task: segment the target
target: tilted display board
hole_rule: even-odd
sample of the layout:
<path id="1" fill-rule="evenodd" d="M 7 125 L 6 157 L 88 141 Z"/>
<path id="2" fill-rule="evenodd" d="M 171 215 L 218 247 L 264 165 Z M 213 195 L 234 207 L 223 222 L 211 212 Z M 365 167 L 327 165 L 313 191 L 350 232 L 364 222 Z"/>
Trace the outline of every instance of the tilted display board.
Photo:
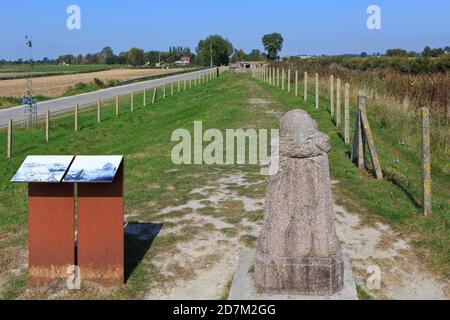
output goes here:
<path id="1" fill-rule="evenodd" d="M 28 156 L 14 176 L 11 180 L 13 182 L 17 182 L 32 183 L 36 182 L 45 183 L 57 183 L 61 182 L 75 156 Z"/>
<path id="2" fill-rule="evenodd" d="M 76 262 L 81 280 L 88 280 L 108 286 L 122 285 L 124 281 L 124 237 L 123 233 L 124 219 L 124 165 L 123 156 L 28 156 L 11 181 L 28 183 L 29 189 L 29 287 L 38 287 L 59 279 L 67 280 L 73 271 Z M 78 224 L 77 233 L 75 223 L 75 183 L 77 183 L 78 203 L 77 201 Z"/>
<path id="3" fill-rule="evenodd" d="M 63 182 L 76 183 L 109 183 L 113 182 L 123 158 L 122 156 L 77 156 L 68 171 L 63 180 Z"/>

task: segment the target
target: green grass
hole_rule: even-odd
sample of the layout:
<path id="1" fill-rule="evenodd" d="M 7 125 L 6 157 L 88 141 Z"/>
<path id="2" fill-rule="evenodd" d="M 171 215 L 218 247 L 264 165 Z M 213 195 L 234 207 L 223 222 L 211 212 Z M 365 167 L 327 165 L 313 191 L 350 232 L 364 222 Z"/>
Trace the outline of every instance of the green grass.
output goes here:
<path id="1" fill-rule="evenodd" d="M 443 151 L 434 149 L 434 158 L 432 152 L 433 212 L 429 218 L 423 218 L 420 197 L 420 128 L 417 123 L 404 117 L 393 118 L 384 110 L 379 111 L 371 106 L 373 102 L 369 100 L 368 105 L 369 120 L 374 137 L 375 144 L 386 179 L 378 181 L 368 172 L 359 170 L 348 160 L 351 147 L 344 144 L 341 131 L 336 128 L 330 116 L 328 96 L 320 96 L 320 109 L 315 109 L 313 87 L 309 91 L 309 99 L 306 103 L 301 98 L 262 83 L 278 101 L 289 108 L 299 107 L 307 111 L 318 123 L 320 130 L 329 135 L 332 143 L 332 149 L 329 155 L 331 177 L 340 181 L 339 187 L 335 189 L 334 194 L 339 202 L 351 210 L 367 213 L 367 217 L 377 217 L 390 224 L 397 230 L 409 236 L 416 249 L 416 253 L 426 265 L 447 279 L 450 278 L 450 206 L 448 201 L 450 186 L 450 174 L 448 170 L 448 157 L 442 156 Z M 352 129 L 355 122 L 356 104 L 352 103 L 350 124 Z M 401 138 L 408 142 L 405 148 L 399 145 Z M 395 157 L 400 158 L 400 165 L 394 162 Z M 303 92 L 302 85 L 298 92 Z"/>
<path id="2" fill-rule="evenodd" d="M 252 118 L 244 112 L 246 91 L 237 85 L 231 75 L 226 75 L 222 78 L 171 96 L 167 89 L 167 99 L 162 99 L 160 90 L 159 103 L 142 107 L 142 94 L 135 95 L 135 111 L 130 113 L 130 99 L 121 98 L 120 116 L 116 118 L 113 104 L 105 105 L 102 111 L 102 123 L 96 124 L 96 109 L 81 112 L 79 116 L 80 131 L 75 134 L 73 126 L 73 116 L 69 115 L 57 118 L 51 122 L 50 143 L 45 143 L 44 129 L 41 125 L 33 130 L 14 128 L 14 155 L 12 159 L 7 160 L 4 153 L 0 157 L 0 234 L 7 238 L 21 232 L 26 238 L 27 220 L 27 185 L 9 183 L 9 180 L 28 154 L 123 154 L 126 158 L 126 212 L 138 212 L 143 216 L 139 217 L 139 222 L 152 222 L 155 218 L 154 214 L 165 207 L 185 204 L 190 198 L 189 192 L 193 189 L 192 176 L 196 176 L 196 183 L 200 186 L 206 184 L 217 175 L 216 168 L 208 168 L 204 166 L 176 166 L 172 164 L 170 157 L 171 148 L 176 144 L 170 141 L 172 132 L 179 128 L 193 129 L 193 121 L 204 120 L 204 128 L 218 128 L 239 127 Z M 141 294 L 148 285 L 156 285 L 164 279 L 151 262 L 151 258 L 160 252 L 165 254 L 174 250 L 176 242 L 188 239 L 189 232 L 176 238 L 158 237 L 147 254 L 148 258 L 143 260 L 133 272 L 125 288 L 107 296 L 129 297 Z M 5 145 L 6 141 L 5 130 L 0 132 L 0 145 Z M 157 183 L 160 188 L 148 188 L 151 183 Z M 146 101 L 151 101 L 151 91 Z M 150 201 L 154 203 L 150 209 L 148 205 Z M 178 168 L 177 172 L 167 172 Z"/>
<path id="3" fill-rule="evenodd" d="M 278 128 L 278 121 L 275 117 L 268 115 L 259 107 L 249 107 L 248 99 L 258 97 L 272 100 L 270 108 L 281 113 L 299 107 L 309 112 L 317 120 L 321 130 L 330 135 L 333 147 L 329 155 L 332 178 L 341 181 L 334 195 L 346 206 L 387 222 L 410 237 L 423 261 L 445 277 L 449 276 L 450 268 L 449 213 L 447 200 L 448 176 L 435 177 L 434 203 L 436 210 L 428 220 L 421 217 L 420 210 L 408 194 L 397 185 L 387 180 L 377 181 L 367 173 L 357 170 L 347 157 L 348 148 L 337 133 L 326 108 L 327 102 L 323 97 L 321 101 L 322 109 L 316 110 L 311 99 L 306 103 L 290 94 L 250 79 L 246 76 L 226 73 L 219 79 L 171 96 L 168 89 L 166 99 L 160 98 L 157 104 L 142 107 L 142 94 L 135 95 L 135 111 L 131 114 L 129 100 L 121 99 L 120 117 L 115 117 L 113 104 L 105 105 L 102 112 L 102 123 L 96 124 L 96 109 L 82 112 L 79 117 L 80 132 L 75 133 L 73 127 L 73 115 L 68 115 L 54 119 L 51 124 L 50 143 L 46 144 L 43 125 L 34 130 L 14 129 L 14 157 L 6 160 L 5 153 L 0 154 L 0 244 L 10 241 L 9 247 L 25 250 L 27 223 L 27 190 L 25 185 L 9 183 L 11 177 L 28 154 L 124 154 L 126 159 L 125 182 L 125 213 L 138 213 L 137 221 L 144 223 L 159 221 L 156 214 L 165 207 L 181 205 L 197 196 L 188 193 L 194 188 L 207 185 L 222 175 L 234 171 L 258 175 L 259 166 L 174 166 L 170 158 L 171 149 L 175 144 L 170 141 L 172 132 L 181 127 L 193 132 L 193 121 L 203 120 L 203 129 L 217 128 L 223 131 L 228 128 Z M 187 226 L 175 235 L 166 235 L 157 237 L 149 250 L 131 273 L 127 284 L 122 288 L 105 293 L 82 291 L 61 298 L 142 298 L 150 287 L 158 287 L 173 279 L 164 274 L 151 262 L 161 255 L 174 255 L 179 254 L 176 244 L 185 241 L 189 241 L 197 230 Z M 242 205 L 237 203 L 225 203 L 221 211 L 204 213 L 220 216 L 232 223 L 239 223 L 242 217 L 239 213 Z M 18 278 L 11 278 L 3 288 L 3 298 L 15 298 L 23 295 L 25 283 Z M 391 145 L 374 129 L 376 146 L 381 154 Z M 415 169 L 415 163 L 404 150 L 408 167 L 405 171 Z M 0 277 L 14 267 L 13 262 L 5 262 L 5 266 L 0 271 Z M 0 133 L 0 146 L 6 146 L 6 135 L 4 129 Z M 254 238 L 242 237 L 243 244 L 254 245 Z M 381 155 L 383 169 L 389 157 Z M 141 244 L 135 243 L 133 247 L 141 250 Z M 245 194 L 251 192 L 245 188 L 241 190 Z M 263 190 L 256 190 L 260 197 Z M 377 121 L 372 121 L 374 128 Z"/>

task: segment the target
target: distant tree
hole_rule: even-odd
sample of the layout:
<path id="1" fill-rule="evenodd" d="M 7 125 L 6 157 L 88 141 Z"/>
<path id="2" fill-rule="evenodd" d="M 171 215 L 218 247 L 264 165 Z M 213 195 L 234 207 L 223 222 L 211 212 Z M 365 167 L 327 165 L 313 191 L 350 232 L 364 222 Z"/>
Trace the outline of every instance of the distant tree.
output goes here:
<path id="1" fill-rule="evenodd" d="M 99 54 L 99 63 L 104 64 L 113 64 L 114 62 L 114 55 L 113 51 L 111 47 L 107 46 L 108 47 L 103 48 Z"/>
<path id="2" fill-rule="evenodd" d="M 367 52 L 361 52 L 360 57 L 362 58 L 366 58 L 368 56 Z"/>
<path id="3" fill-rule="evenodd" d="M 447 46 L 444 48 L 445 54 L 450 54 L 450 47 L 448 46 Z"/>
<path id="4" fill-rule="evenodd" d="M 393 57 L 404 57 L 408 56 L 408 52 L 406 50 L 400 49 L 388 49 L 386 52 L 386 56 Z"/>
<path id="5" fill-rule="evenodd" d="M 115 58 L 115 64 L 119 64 L 123 65 L 127 63 L 127 60 L 128 52 L 122 52 L 117 56 Z"/>
<path id="6" fill-rule="evenodd" d="M 206 66 L 213 65 L 222 65 L 220 64 L 228 65 L 230 61 L 230 57 L 233 53 L 233 47 L 231 42 L 219 35 L 211 35 L 205 39 L 200 41 L 196 49 L 197 55 L 197 62 L 202 65 Z"/>
<path id="7" fill-rule="evenodd" d="M 260 61 L 264 59 L 264 57 L 260 50 L 256 49 L 253 49 L 249 54 L 247 58 L 250 61 Z"/>
<path id="8" fill-rule="evenodd" d="M 158 51 L 147 51 L 149 52 L 145 52 L 145 63 L 147 63 L 151 65 L 156 65 L 159 61 L 160 52 Z"/>
<path id="9" fill-rule="evenodd" d="M 127 54 L 127 62 L 132 65 L 135 66 L 140 66 L 145 64 L 145 57 L 143 49 L 133 48 L 129 50 Z"/>
<path id="10" fill-rule="evenodd" d="M 279 33 L 273 33 L 271 34 L 267 34 L 263 36 L 262 40 L 264 47 L 267 52 L 267 56 L 269 60 L 274 60 L 278 59 L 278 54 L 282 49 L 284 40 L 281 34 Z"/>
<path id="11" fill-rule="evenodd" d="M 423 53 L 422 51 L 422 56 L 425 57 L 437 57 L 441 56 L 445 54 L 445 49 L 441 48 L 437 48 L 433 49 L 428 46 L 426 48 L 425 46 Z"/>
<path id="12" fill-rule="evenodd" d="M 246 54 L 243 49 L 240 49 L 236 51 L 236 60 L 237 62 L 246 60 L 247 55 Z"/>

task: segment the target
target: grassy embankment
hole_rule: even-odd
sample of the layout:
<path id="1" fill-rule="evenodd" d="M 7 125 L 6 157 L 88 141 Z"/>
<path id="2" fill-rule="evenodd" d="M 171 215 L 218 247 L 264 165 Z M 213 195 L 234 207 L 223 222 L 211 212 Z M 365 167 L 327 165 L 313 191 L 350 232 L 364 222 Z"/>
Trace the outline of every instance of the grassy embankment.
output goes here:
<path id="1" fill-rule="evenodd" d="M 14 136 L 15 146 L 13 159 L 7 160 L 3 154 L 0 159 L 0 275 L 9 276 L 0 293 L 3 299 L 23 296 L 27 270 L 11 275 L 9 271 L 17 267 L 17 258 L 26 251 L 26 186 L 9 183 L 9 179 L 27 154 L 124 154 L 127 160 L 126 169 L 126 213 L 136 214 L 135 221 L 144 222 L 159 222 L 161 218 L 156 214 L 163 208 L 186 203 L 197 196 L 188 193 L 194 188 L 207 185 L 218 176 L 218 172 L 228 172 L 238 169 L 257 176 L 260 168 L 252 166 L 174 166 L 170 159 L 170 152 L 173 145 L 170 141 L 171 132 L 179 127 L 193 130 L 193 120 L 203 120 L 204 128 L 273 128 L 278 126 L 278 119 L 256 107 L 249 107 L 249 99 L 260 98 L 271 100 L 270 109 L 277 112 L 284 112 L 297 107 L 305 109 L 317 120 L 321 130 L 330 135 L 333 146 L 330 156 L 330 167 L 333 178 L 340 181 L 340 187 L 334 192 L 337 199 L 346 206 L 389 223 L 412 238 L 418 253 L 430 267 L 448 278 L 450 250 L 448 226 L 449 222 L 448 198 L 449 178 L 434 165 L 434 213 L 428 220 L 421 217 L 417 201 L 407 188 L 395 184 L 388 180 L 376 181 L 365 172 L 358 171 L 348 158 L 349 147 L 344 144 L 329 117 L 327 97 L 321 97 L 321 108 L 316 111 L 310 98 L 306 103 L 292 95 L 248 79 L 245 75 L 225 74 L 222 78 L 161 101 L 157 105 L 138 108 L 132 114 L 129 110 L 129 101 L 122 101 L 120 117 L 115 118 L 112 104 L 105 106 L 102 124 L 96 124 L 96 110 L 82 111 L 79 121 L 82 131 L 73 133 L 73 118 L 69 116 L 60 117 L 52 123 L 51 143 L 45 144 L 43 128 L 34 131 L 16 130 Z M 162 254 L 177 255 L 176 244 L 191 240 L 194 233 L 203 231 L 189 228 L 189 224 L 174 235 L 157 237 L 142 261 L 135 255 L 142 250 L 140 242 L 128 242 L 129 255 L 126 261 L 129 277 L 127 285 L 123 288 L 106 293 L 89 290 L 66 295 L 61 298 L 138 298 L 143 296 L 149 287 L 160 285 L 171 280 L 161 274 L 152 261 Z M 390 151 L 394 144 L 389 140 L 390 130 L 385 128 L 380 135 L 375 130 L 375 140 L 384 169 L 392 161 Z M 412 172 L 417 173 L 418 157 L 405 148 L 402 152 L 402 166 L 396 169 L 409 177 Z M 242 220 L 242 212 L 227 209 L 220 214 L 234 221 Z M 246 195 L 264 196 L 264 190 L 254 190 L 246 188 Z M 0 145 L 6 145 L 5 133 L 1 130 Z M 371 118 L 373 128 L 380 126 L 376 120 Z M 137 106 L 143 104 L 138 95 L 135 99 Z M 173 213 L 182 216 L 183 212 Z"/>

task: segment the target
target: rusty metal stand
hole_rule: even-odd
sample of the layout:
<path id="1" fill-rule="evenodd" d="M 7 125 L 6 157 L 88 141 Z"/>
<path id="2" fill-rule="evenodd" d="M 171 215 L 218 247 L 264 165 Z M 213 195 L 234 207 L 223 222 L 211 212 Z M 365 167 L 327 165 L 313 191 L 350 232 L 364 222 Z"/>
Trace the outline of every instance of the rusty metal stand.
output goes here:
<path id="1" fill-rule="evenodd" d="M 118 170 L 116 177 L 112 183 L 78 183 L 78 243 L 77 258 L 81 279 L 91 281 L 108 287 L 124 285 L 124 165 L 123 161 Z"/>
<path id="2" fill-rule="evenodd" d="M 74 186 L 70 184 L 29 183 L 29 215 L 28 219 L 29 227 L 29 272 L 28 281 L 29 287 L 38 287 L 59 279 L 67 279 L 70 275 L 68 272 L 72 269 L 75 263 L 74 240 L 75 229 L 74 216 Z"/>

